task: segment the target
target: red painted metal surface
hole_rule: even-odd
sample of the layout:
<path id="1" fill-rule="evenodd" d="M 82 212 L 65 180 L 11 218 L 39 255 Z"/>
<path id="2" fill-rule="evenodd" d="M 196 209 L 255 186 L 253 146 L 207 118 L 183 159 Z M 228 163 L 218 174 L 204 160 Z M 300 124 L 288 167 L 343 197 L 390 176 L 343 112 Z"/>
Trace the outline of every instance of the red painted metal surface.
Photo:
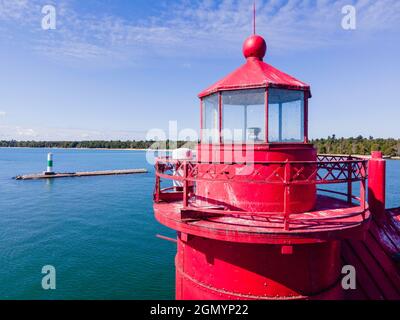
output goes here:
<path id="1" fill-rule="evenodd" d="M 272 184 L 268 185 L 262 184 L 254 184 L 253 180 L 246 182 L 245 180 L 269 177 L 279 179 L 283 182 L 291 180 L 291 175 L 295 175 L 299 180 L 303 177 L 311 178 L 316 171 L 316 167 L 311 164 L 304 167 L 292 165 L 285 169 L 286 161 L 316 161 L 316 150 L 310 145 L 294 144 L 290 147 L 286 145 L 284 146 L 274 145 L 266 148 L 265 145 L 255 146 L 229 145 L 208 145 L 200 144 L 197 151 L 198 157 L 197 172 L 199 176 L 206 176 L 213 172 L 222 173 L 231 177 L 235 176 L 235 180 L 241 182 L 228 184 L 213 179 L 213 183 L 197 180 L 196 197 L 205 199 L 210 203 L 226 206 L 232 209 L 248 211 L 276 212 L 284 210 L 283 205 L 287 204 L 286 212 L 292 213 L 308 211 L 314 209 L 316 198 L 316 188 L 314 184 L 292 186 L 290 190 L 290 197 L 285 202 L 284 183 L 280 185 Z M 247 154 L 248 152 L 252 153 L 250 158 L 254 159 L 254 164 L 247 162 L 245 166 L 235 164 L 237 158 Z M 215 158 L 220 159 L 218 163 L 210 165 L 209 160 Z"/>
<path id="2" fill-rule="evenodd" d="M 355 239 L 354 229 L 345 236 L 346 240 L 341 242 L 341 262 L 340 266 L 348 264 L 355 266 L 357 273 L 357 290 L 342 290 L 338 283 L 332 287 L 328 286 L 323 294 L 306 294 L 303 288 L 299 294 L 292 286 L 282 287 L 294 279 L 282 273 L 281 277 L 272 274 L 269 278 L 263 276 L 268 270 L 260 259 L 247 259 L 256 262 L 262 272 L 249 282 L 246 274 L 250 270 L 240 267 L 243 261 L 230 264 L 230 256 L 236 257 L 243 254 L 234 243 L 222 238 L 223 241 L 209 242 L 208 248 L 218 248 L 226 245 L 234 251 L 227 254 L 226 248 L 220 251 L 210 250 L 207 257 L 198 247 L 198 241 L 213 241 L 203 235 L 209 235 L 213 232 L 209 230 L 203 234 L 198 235 L 194 234 L 190 235 L 190 229 L 186 229 L 183 245 L 179 239 L 177 261 L 177 269 L 176 298 L 181 299 L 312 299 L 387 299 L 396 300 L 400 299 L 400 208 L 386 210 L 383 217 L 373 219 L 369 230 L 365 235 L 365 239 Z M 292 243 L 283 237 L 276 237 L 276 243 L 261 246 L 253 238 L 248 243 L 255 251 L 254 255 L 265 257 L 265 253 L 262 249 L 282 247 L 279 243 L 293 244 L 293 252 L 302 247 L 307 241 L 301 242 L 299 238 Z M 232 283 L 249 283 L 248 287 L 241 291 L 237 287 L 230 288 L 223 282 L 228 279 L 217 273 L 212 272 L 216 259 L 227 273 L 240 270 L 238 277 L 228 278 L 236 280 Z M 160 217 L 172 211 L 180 212 L 179 202 L 161 202 L 155 205 L 156 216 L 160 222 L 178 230 L 177 225 L 170 225 Z M 347 207 L 343 201 L 334 202 L 333 198 L 327 198 L 320 201 L 326 208 L 322 208 L 321 212 L 326 212 L 327 208 L 334 209 Z M 197 264 L 208 264 L 203 267 L 194 269 L 190 264 L 182 266 L 182 259 L 188 255 L 198 258 Z M 261 281 L 270 283 L 269 290 L 274 293 L 270 296 L 266 291 L 259 295 L 247 288 L 259 288 Z M 212 217 L 189 218 L 185 223 L 199 226 L 203 221 L 212 221 Z M 315 237 L 315 243 L 325 243 L 321 234 Z M 331 274 L 337 272 L 338 267 L 331 269 L 326 269 L 325 273 Z M 301 279 L 305 273 L 296 272 L 297 277 Z M 223 231 L 220 228 L 225 222 L 217 223 L 217 229 Z M 180 221 L 180 217 L 174 217 L 175 224 Z M 370 174 L 378 175 L 381 170 L 377 173 L 370 169 Z M 211 279 L 203 279 L 204 275 L 208 275 Z M 365 232 L 360 232 L 358 236 L 362 237 Z M 212 269 L 205 273 L 205 268 Z M 297 263 L 303 259 L 295 259 Z M 231 224 L 227 220 L 226 225 Z"/>
<path id="3" fill-rule="evenodd" d="M 179 232 L 176 262 L 176 299 L 336 299 L 343 298 L 343 291 L 339 288 L 340 262 L 340 239 L 362 239 L 367 229 L 370 216 L 366 204 L 361 202 L 364 197 L 351 196 L 353 201 L 360 201 L 359 205 L 330 197 L 320 195 L 313 211 L 294 214 L 287 212 L 258 212 L 232 209 L 229 205 L 223 207 L 197 199 L 197 187 L 181 191 L 167 190 L 157 190 L 159 202 L 154 205 L 155 215 L 159 222 Z M 284 180 L 285 170 L 275 170 L 275 174 L 265 175 L 261 168 L 247 176 L 231 175 L 224 170 L 199 170 L 204 164 L 196 162 L 183 162 L 166 159 L 160 159 L 156 166 L 156 175 L 160 178 L 201 183 L 218 183 L 230 185 L 249 183 L 248 190 L 252 189 L 258 184 L 265 187 L 268 183 L 276 188 L 280 185 L 312 185 L 333 183 L 366 182 L 366 160 L 352 158 L 320 156 L 318 161 L 265 161 L 260 163 L 264 168 L 273 165 L 281 169 L 289 168 L 293 173 L 289 184 Z M 184 176 L 174 176 L 170 174 L 183 166 L 187 168 Z M 310 172 L 304 168 L 313 168 L 315 172 Z M 207 164 L 211 167 L 221 164 Z"/>
<path id="4" fill-rule="evenodd" d="M 184 208 L 182 201 L 155 203 L 154 208 L 155 216 L 159 222 L 175 230 L 202 237 L 218 240 L 242 243 L 275 244 L 281 244 L 285 245 L 313 243 L 342 238 L 357 238 L 361 239 L 368 226 L 370 215 L 368 210 L 363 211 L 361 206 L 348 206 L 346 202 L 328 196 L 318 196 L 316 210 L 299 214 L 286 220 L 284 214 L 274 213 L 269 214 L 256 212 L 252 213 L 237 211 L 225 211 L 211 207 L 196 208 L 194 207 Z"/>
<path id="5" fill-rule="evenodd" d="M 370 228 L 364 240 L 347 240 L 342 243 L 343 248 L 342 253 L 343 264 L 350 264 L 354 266 L 357 271 L 357 286 L 355 290 L 349 290 L 345 292 L 345 299 L 364 299 L 387 300 L 400 300 L 400 208 L 395 209 L 389 209 L 378 219 L 374 217 L 371 222 Z"/>
<path id="6" fill-rule="evenodd" d="M 160 178 L 182 181 L 196 182 L 196 194 L 187 188 L 188 195 L 182 197 L 187 200 L 184 206 L 188 207 L 193 210 L 199 211 L 203 207 L 208 208 L 212 207 L 227 214 L 254 215 L 276 215 L 282 212 L 285 218 L 285 214 L 300 214 L 314 208 L 315 200 L 315 190 L 317 184 L 344 183 L 359 181 L 362 190 L 360 199 L 362 212 L 366 212 L 365 201 L 365 190 L 364 185 L 366 178 L 366 160 L 353 158 L 349 161 L 344 157 L 330 157 L 322 156 L 316 161 L 261 161 L 243 164 L 227 164 L 178 161 L 167 159 L 159 159 L 156 165 L 156 175 Z M 274 197 L 281 200 L 278 205 L 272 207 L 269 203 L 251 206 L 252 202 L 244 203 L 246 197 L 254 200 L 254 194 L 248 195 L 249 190 L 271 191 Z M 302 195 L 307 201 L 306 193 L 302 193 L 303 190 L 309 192 L 313 197 L 313 206 L 307 210 L 299 211 L 293 211 L 297 195 L 300 203 Z M 155 199 L 167 200 L 171 193 L 171 188 L 163 192 L 159 187 L 154 195 Z M 238 192 L 234 193 L 236 185 L 239 190 L 243 190 L 242 196 L 243 200 L 242 207 L 238 207 Z M 174 172 L 180 170 L 185 166 L 188 168 L 187 175 L 179 176 L 173 176 Z M 290 190 L 291 197 L 286 199 L 286 210 L 284 210 L 284 196 L 286 188 Z M 209 195 L 204 195 L 203 184 L 215 192 Z M 213 190 L 214 184 L 220 187 Z M 264 197 L 268 199 L 268 195 L 264 193 Z M 219 201 L 215 199 L 223 199 L 226 201 Z M 235 200 L 229 198 L 236 196 Z M 351 193 L 347 198 L 352 197 Z"/>
<path id="7" fill-rule="evenodd" d="M 253 35 L 246 39 L 244 43 L 243 48 L 243 53 L 246 59 L 251 58 L 257 58 L 257 59 L 262 61 L 265 55 L 267 50 L 267 46 L 265 40 L 261 37 L 257 35 Z"/>
<path id="8" fill-rule="evenodd" d="M 385 163 L 380 154 L 374 153 L 371 161 L 349 156 L 317 155 L 313 146 L 308 143 L 308 100 L 311 96 L 309 86 L 263 62 L 266 49 L 265 40 L 255 35 L 246 40 L 243 49 L 247 62 L 241 67 L 200 94 L 201 98 L 218 91 L 218 125 L 219 135 L 216 144 L 199 143 L 196 159 L 179 161 L 168 158 L 158 159 L 156 165 L 156 181 L 154 195 L 154 209 L 156 220 L 178 232 L 176 264 L 176 298 L 181 299 L 332 299 L 363 298 L 390 299 L 398 297 L 399 273 L 398 262 L 400 237 L 397 211 L 385 212 Z M 244 90 L 250 88 L 265 88 L 266 142 L 252 145 L 240 144 L 223 144 L 221 135 L 223 107 L 221 102 L 221 90 Z M 304 90 L 304 140 L 297 143 L 268 143 L 268 96 L 270 87 Z M 340 284 L 342 263 L 354 264 L 357 268 L 358 289 L 351 292 L 342 290 Z M 341 184 L 347 185 L 347 194 L 323 188 L 327 184 Z M 179 181 L 181 186 L 161 189 L 161 180 Z M 366 188 L 367 172 L 370 178 L 368 189 L 370 210 L 366 200 Z M 355 183 L 359 183 L 359 195 L 355 195 L 353 188 Z M 202 130 L 205 121 L 201 107 L 200 123 Z M 244 156 L 245 161 L 239 161 L 240 155 L 249 153 L 251 157 Z M 368 231 L 373 213 L 372 228 Z"/>
<path id="9" fill-rule="evenodd" d="M 249 243 L 240 244 L 223 241 L 212 240 L 200 237 L 189 236 L 187 241 L 178 240 L 178 244 L 176 260 L 176 299 L 201 299 L 205 297 L 213 299 L 296 299 L 311 298 L 327 292 L 331 293 L 331 298 L 341 298 L 341 291 L 335 290 L 340 278 L 340 242 L 334 241 L 294 246 L 292 254 L 286 255 L 281 253 L 281 247 L 277 245 L 257 245 Z"/>
<path id="10" fill-rule="evenodd" d="M 372 152 L 371 158 L 369 162 L 369 173 L 368 190 L 369 196 L 368 200 L 371 211 L 377 218 L 384 216 L 385 212 L 385 192 L 386 180 L 385 182 L 386 174 L 386 163 L 382 156 L 382 152 L 375 151 L 377 152 Z"/>

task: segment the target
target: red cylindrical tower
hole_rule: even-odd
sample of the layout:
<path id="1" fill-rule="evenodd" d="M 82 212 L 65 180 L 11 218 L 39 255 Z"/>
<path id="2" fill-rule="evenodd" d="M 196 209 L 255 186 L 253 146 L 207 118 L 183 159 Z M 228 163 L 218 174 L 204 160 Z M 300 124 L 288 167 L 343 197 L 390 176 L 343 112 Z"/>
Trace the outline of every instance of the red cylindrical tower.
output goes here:
<path id="1" fill-rule="evenodd" d="M 312 96 L 308 85 L 263 62 L 267 47 L 263 37 L 253 35 L 245 41 L 243 48 L 246 63 L 232 73 L 201 93 L 201 141 L 198 145 L 196 159 L 159 159 L 156 165 L 155 217 L 163 224 L 178 231 L 176 266 L 176 299 L 335 299 L 343 297 L 340 285 L 340 240 L 346 238 L 361 238 L 368 224 L 369 213 L 365 198 L 366 160 L 342 157 L 317 156 L 315 148 L 308 141 L 308 99 Z M 317 184 L 345 183 L 349 186 L 354 182 L 360 182 L 360 197 L 353 196 L 351 186 L 344 200 L 320 194 L 331 190 L 317 191 Z M 160 188 L 161 179 L 179 180 L 179 187 Z"/>

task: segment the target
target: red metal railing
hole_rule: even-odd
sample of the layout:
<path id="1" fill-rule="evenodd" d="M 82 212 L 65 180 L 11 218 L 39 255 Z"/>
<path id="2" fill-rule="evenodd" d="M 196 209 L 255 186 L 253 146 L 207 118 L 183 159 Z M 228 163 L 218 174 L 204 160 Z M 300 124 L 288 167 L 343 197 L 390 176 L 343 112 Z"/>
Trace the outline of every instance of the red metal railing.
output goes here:
<path id="1" fill-rule="evenodd" d="M 366 210 L 366 198 L 367 160 L 348 156 L 319 155 L 317 161 L 279 161 L 257 162 L 241 164 L 235 163 L 201 163 L 194 161 L 179 161 L 168 158 L 159 158 L 155 164 L 156 174 L 156 182 L 154 194 L 154 202 L 181 200 L 183 205 L 183 210 L 191 210 L 211 214 L 218 214 L 250 216 L 274 216 L 279 215 L 284 217 L 284 229 L 289 230 L 290 214 L 288 210 L 290 187 L 296 185 L 319 185 L 347 183 L 347 193 L 325 189 L 318 189 L 319 191 L 328 192 L 345 196 L 349 204 L 353 204 L 353 200 L 359 201 L 359 210 L 357 214 L 364 214 Z M 284 186 L 284 195 L 283 212 L 249 212 L 228 210 L 219 208 L 202 207 L 190 201 L 194 198 L 194 189 L 197 181 L 208 181 L 234 183 L 271 184 Z M 180 182 L 180 187 L 161 188 L 161 178 Z M 360 197 L 353 195 L 353 182 L 360 182 Z M 248 171 L 249 166 L 253 166 L 249 174 L 240 174 Z M 231 170 L 234 164 L 235 171 Z"/>

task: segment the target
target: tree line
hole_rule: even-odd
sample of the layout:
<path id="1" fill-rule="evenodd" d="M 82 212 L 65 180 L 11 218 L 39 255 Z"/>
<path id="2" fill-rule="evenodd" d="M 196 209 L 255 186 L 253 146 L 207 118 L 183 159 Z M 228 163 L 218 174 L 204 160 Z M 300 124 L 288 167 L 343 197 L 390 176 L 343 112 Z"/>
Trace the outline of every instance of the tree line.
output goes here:
<path id="1" fill-rule="evenodd" d="M 18 141 L 14 140 L 6 141 L 4 140 L 0 142 L 0 147 L 18 147 L 41 148 L 61 148 L 116 149 L 172 149 L 183 146 L 191 148 L 195 148 L 196 142 L 179 141 L 176 143 L 167 140 L 163 142 L 137 140 L 125 141 L 36 141 Z M 316 146 L 318 153 L 329 154 L 344 154 L 367 155 L 374 151 L 382 151 L 385 156 L 400 156 L 400 139 L 396 139 L 390 138 L 386 139 L 369 137 L 367 138 L 361 136 L 346 138 L 338 138 L 334 135 L 325 138 L 315 139 L 310 142 Z"/>
<path id="2" fill-rule="evenodd" d="M 171 141 L 160 141 L 158 142 L 150 140 L 145 141 L 141 140 L 121 141 L 120 140 L 114 141 L 99 140 L 93 141 L 32 141 L 0 140 L 0 147 L 30 148 L 67 148 L 102 149 L 147 149 L 151 148 L 156 149 L 172 149 L 179 148 L 183 146 L 194 147 L 196 143 L 192 142 L 179 141 L 175 143 Z"/>
<path id="3" fill-rule="evenodd" d="M 326 154 L 340 154 L 367 155 L 371 153 L 371 151 L 382 151 L 385 156 L 398 157 L 400 156 L 400 139 L 387 138 L 387 139 L 370 137 L 366 138 L 362 136 L 346 138 L 337 138 L 333 135 L 327 138 L 311 140 L 316 147 L 319 153 Z"/>

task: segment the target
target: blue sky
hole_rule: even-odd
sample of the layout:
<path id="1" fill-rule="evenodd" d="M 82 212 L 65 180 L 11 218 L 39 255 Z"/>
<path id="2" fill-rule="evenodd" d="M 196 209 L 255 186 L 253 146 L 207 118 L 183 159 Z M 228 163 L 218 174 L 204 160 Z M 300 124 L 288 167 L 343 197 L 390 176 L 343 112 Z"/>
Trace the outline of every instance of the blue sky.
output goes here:
<path id="1" fill-rule="evenodd" d="M 252 32 L 252 1 L 197 1 L 69 0 L 0 0 L 0 139 L 34 140 L 91 139 L 142 139 L 150 128 L 166 129 L 170 120 L 178 120 L 178 128 L 199 128 L 199 105 L 197 94 L 206 87 L 241 65 L 244 61 L 241 51 L 243 40 Z M 310 133 L 312 137 L 371 135 L 375 137 L 400 137 L 400 108 L 398 96 L 400 81 L 400 0 L 321 1 L 279 0 L 257 0 L 257 32 L 267 40 L 268 50 L 265 61 L 311 85 L 313 96 L 310 102 Z M 48 4 L 54 5 L 57 13 L 57 30 L 41 29 L 42 7 Z M 357 21 L 356 30 L 345 30 L 341 27 L 342 7 L 348 4 L 355 5 Z"/>

